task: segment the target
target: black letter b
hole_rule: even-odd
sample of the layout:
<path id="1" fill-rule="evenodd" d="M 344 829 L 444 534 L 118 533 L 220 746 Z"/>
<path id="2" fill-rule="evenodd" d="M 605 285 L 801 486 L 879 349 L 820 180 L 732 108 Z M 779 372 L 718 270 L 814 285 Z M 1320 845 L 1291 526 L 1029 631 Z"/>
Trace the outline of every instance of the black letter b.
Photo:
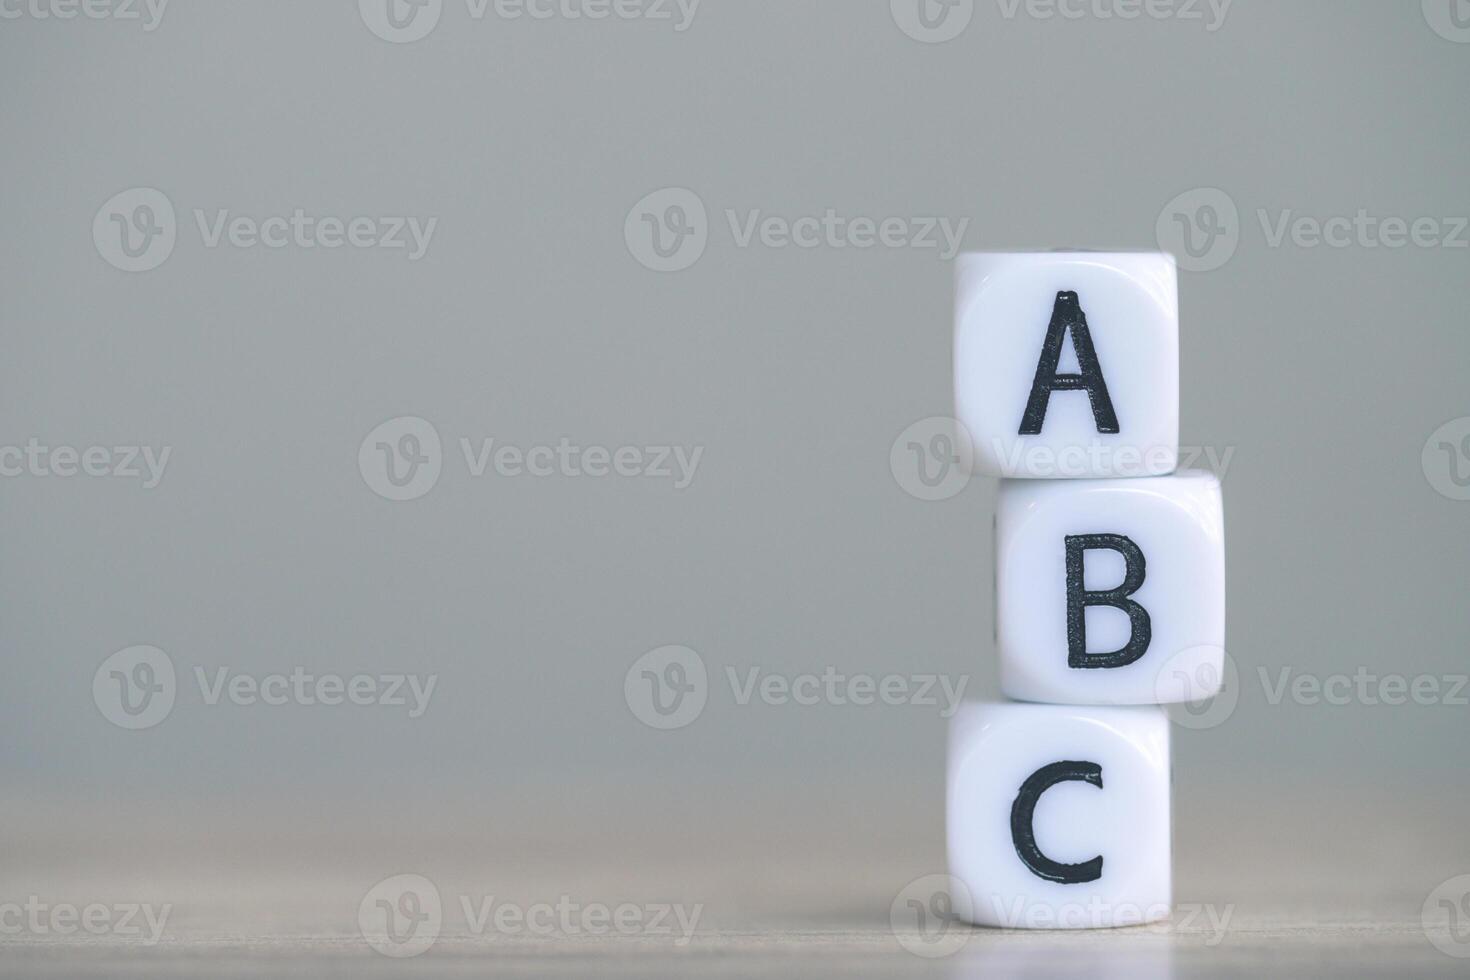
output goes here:
<path id="1" fill-rule="evenodd" d="M 1146 608 L 1128 598 L 1144 584 L 1146 571 L 1144 554 L 1132 540 L 1121 534 L 1090 534 L 1065 536 L 1068 662 L 1070 668 L 1117 668 L 1133 663 L 1145 654 L 1151 639 L 1151 620 Z M 1131 635 L 1126 645 L 1117 651 L 1102 653 L 1087 653 L 1085 610 L 1087 606 L 1111 606 L 1127 613 L 1131 626 Z M 1113 590 L 1087 591 L 1084 587 L 1085 551 L 1100 549 L 1114 550 L 1123 556 L 1126 566 L 1123 582 Z"/>

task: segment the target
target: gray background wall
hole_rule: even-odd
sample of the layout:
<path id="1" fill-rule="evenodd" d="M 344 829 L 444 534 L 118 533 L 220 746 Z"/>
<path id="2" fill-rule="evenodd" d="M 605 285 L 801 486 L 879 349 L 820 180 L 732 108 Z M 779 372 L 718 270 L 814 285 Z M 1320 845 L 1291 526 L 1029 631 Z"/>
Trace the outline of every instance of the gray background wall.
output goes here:
<path id="1" fill-rule="evenodd" d="M 1240 671 L 1237 708 L 1219 726 L 1175 733 L 1182 882 L 1205 851 L 1242 864 L 1262 839 L 1329 868 L 1333 816 L 1368 802 L 1389 808 L 1370 852 L 1413 853 L 1413 826 L 1463 812 L 1467 710 L 1453 704 L 1271 704 L 1258 673 L 1464 675 L 1469 510 L 1430 434 L 1466 413 L 1466 196 L 1470 46 L 1411 2 L 1251 2 L 1200 19 L 1051 17 L 985 0 L 953 40 L 929 44 L 905 34 L 887 3 L 700 3 L 686 31 L 660 20 L 508 19 L 446 0 L 434 31 L 410 44 L 375 37 L 353 4 L 171 3 L 159 23 L 21 18 L 0 23 L 1 304 L 8 355 L 0 363 L 0 444 L 172 447 L 163 480 L 21 474 L 1 481 L 0 778 L 16 889 L 64 863 L 112 859 L 137 880 L 157 855 L 235 855 L 242 867 L 360 837 L 375 859 L 343 846 L 343 866 L 369 881 L 418 861 L 412 830 L 478 841 L 503 870 L 534 840 L 549 854 L 599 855 L 612 880 L 656 852 L 677 866 L 715 853 L 904 855 L 934 871 L 940 858 L 944 721 L 932 707 L 736 704 L 724 671 L 971 675 L 969 694 L 995 692 L 990 622 L 992 484 L 978 478 L 944 501 L 917 500 L 889 468 L 893 442 L 911 423 L 950 411 L 951 268 L 935 248 L 740 245 L 726 214 L 965 220 L 964 247 L 1176 247 L 1168 231 L 1224 196 L 1237 212 L 1182 283 L 1182 442 L 1226 452 L 1230 652 Z M 392 708 L 204 704 L 192 672 L 436 673 L 439 684 L 422 718 Z M 695 479 L 471 476 L 459 438 L 513 443 L 702 447 Z M 194 214 L 287 215 L 437 217 L 428 250 L 209 247 Z M 92 675 L 111 653 L 138 643 L 161 647 L 179 669 L 177 704 L 163 723 L 137 733 L 114 726 L 92 701 Z M 710 670 L 709 704 L 692 725 L 663 733 L 641 723 L 624 699 L 624 675 L 639 656 L 666 643 L 693 647 Z M 445 443 L 439 483 L 416 501 L 386 501 L 359 473 L 358 446 L 377 424 L 400 415 L 429 419 Z M 155 269 L 128 274 L 108 263 L 90 230 L 105 201 L 132 187 L 158 188 L 175 209 L 175 248 Z M 688 269 L 652 272 L 625 243 L 625 219 L 643 196 L 666 186 L 691 189 L 706 209 L 707 247 Z M 1440 219 L 1433 244 L 1331 246 L 1271 237 L 1280 218 L 1352 216 Z M 1423 860 L 1449 874 L 1470 865 L 1464 836 Z"/>

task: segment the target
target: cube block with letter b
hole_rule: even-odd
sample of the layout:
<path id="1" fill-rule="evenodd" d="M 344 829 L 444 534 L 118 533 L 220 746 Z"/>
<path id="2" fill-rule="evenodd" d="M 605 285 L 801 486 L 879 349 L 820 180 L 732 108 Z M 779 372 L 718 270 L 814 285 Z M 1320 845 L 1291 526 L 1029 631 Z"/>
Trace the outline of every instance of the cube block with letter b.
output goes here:
<path id="1" fill-rule="evenodd" d="M 1200 700 L 1218 693 L 1223 674 L 1225 609 L 1223 510 L 1219 480 L 1211 473 L 1191 470 L 1164 477 L 1089 481 L 1002 481 L 996 513 L 996 617 L 1001 686 L 1006 696 L 1025 701 L 1071 704 L 1156 704 Z"/>

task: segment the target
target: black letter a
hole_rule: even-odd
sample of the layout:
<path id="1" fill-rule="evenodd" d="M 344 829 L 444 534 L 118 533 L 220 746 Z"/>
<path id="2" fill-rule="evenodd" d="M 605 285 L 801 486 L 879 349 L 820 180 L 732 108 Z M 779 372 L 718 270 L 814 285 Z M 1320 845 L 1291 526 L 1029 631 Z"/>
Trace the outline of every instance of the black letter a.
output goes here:
<path id="1" fill-rule="evenodd" d="M 1057 293 L 1054 308 L 1039 360 L 1031 391 L 1019 431 L 1019 435 L 1035 435 L 1041 433 L 1052 391 L 1086 390 L 1089 396 L 1098 433 L 1119 433 L 1119 425 L 1076 292 L 1062 291 Z M 1056 374 L 1060 359 L 1063 339 L 1070 330 L 1080 374 Z"/>

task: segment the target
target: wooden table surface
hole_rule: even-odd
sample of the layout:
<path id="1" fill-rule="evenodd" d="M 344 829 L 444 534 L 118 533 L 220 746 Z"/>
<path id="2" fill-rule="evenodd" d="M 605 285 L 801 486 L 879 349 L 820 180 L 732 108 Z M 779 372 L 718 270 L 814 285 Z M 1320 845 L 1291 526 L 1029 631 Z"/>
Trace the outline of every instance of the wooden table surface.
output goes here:
<path id="1" fill-rule="evenodd" d="M 256 806 L 57 809 L 11 800 L 0 806 L 0 975 L 72 977 L 293 976 L 791 976 L 915 975 L 953 977 L 1438 976 L 1470 976 L 1470 919 L 1458 943 L 1440 927 L 1438 948 L 1422 914 L 1438 887 L 1470 872 L 1470 842 L 1458 789 L 1429 798 L 1425 789 L 1323 786 L 1252 796 L 1247 788 L 1175 791 L 1175 921 L 1168 925 L 1082 932 L 961 929 L 948 955 L 926 959 L 913 929 L 893 929 L 889 912 L 906 884 L 943 869 L 942 821 L 922 794 L 896 794 L 888 807 L 815 788 L 733 810 L 701 802 L 702 793 L 604 795 L 599 808 L 572 808 L 527 794 L 478 809 L 463 803 L 406 811 L 304 799 L 288 813 Z M 523 906 L 567 896 L 581 903 L 680 903 L 701 912 L 687 944 L 674 935 L 599 936 L 558 929 L 547 935 L 472 929 L 461 908 L 490 898 Z M 431 948 L 412 959 L 390 959 L 372 950 L 358 930 L 358 909 L 369 889 L 387 876 L 412 872 L 429 877 L 443 897 L 443 927 Z M 142 902 L 171 908 L 160 941 L 8 928 L 4 907 L 31 897 L 48 903 Z"/>

